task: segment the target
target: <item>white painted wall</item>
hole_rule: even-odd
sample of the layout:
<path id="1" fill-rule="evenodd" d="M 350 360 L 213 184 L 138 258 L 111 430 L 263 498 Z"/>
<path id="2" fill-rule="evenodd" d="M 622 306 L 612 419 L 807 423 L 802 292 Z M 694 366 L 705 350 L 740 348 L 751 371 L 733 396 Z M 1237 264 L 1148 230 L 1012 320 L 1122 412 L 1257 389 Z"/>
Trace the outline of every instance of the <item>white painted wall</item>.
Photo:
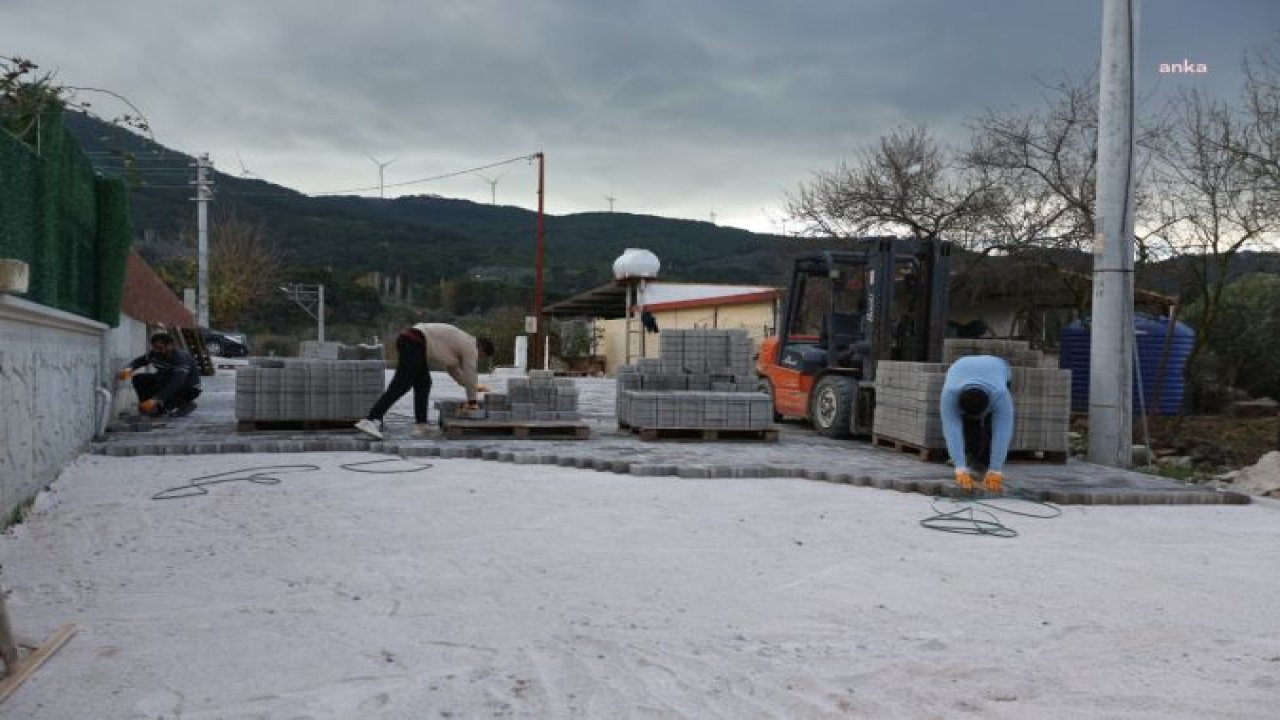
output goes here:
<path id="1" fill-rule="evenodd" d="M 103 339 L 104 375 L 102 382 L 104 387 L 114 391 L 112 408 L 109 417 L 116 418 L 120 412 L 133 409 L 138 401 L 130 383 L 117 381 L 114 373 L 135 358 L 146 353 L 148 346 L 149 329 L 145 323 L 126 316 L 122 316 L 119 326 L 106 332 Z"/>
<path id="2" fill-rule="evenodd" d="M 84 450 L 95 433 L 100 410 L 98 387 L 112 373 L 105 365 L 107 325 L 0 293 L 0 508 L 2 525 L 12 510 L 50 484 L 67 464 Z"/>

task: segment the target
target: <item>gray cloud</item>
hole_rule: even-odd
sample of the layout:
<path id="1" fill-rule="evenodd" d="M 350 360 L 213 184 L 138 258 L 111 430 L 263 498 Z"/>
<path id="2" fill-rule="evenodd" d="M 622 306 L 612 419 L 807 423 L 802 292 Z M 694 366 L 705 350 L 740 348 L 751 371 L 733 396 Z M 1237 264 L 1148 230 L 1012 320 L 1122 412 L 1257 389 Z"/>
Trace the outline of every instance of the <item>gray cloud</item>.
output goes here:
<path id="1" fill-rule="evenodd" d="M 607 209 L 606 195 L 615 196 L 617 210 L 706 219 L 714 211 L 721 221 L 767 231 L 786 191 L 897 125 L 925 123 L 953 142 L 965 138 L 964 122 L 987 107 L 1032 106 L 1040 91 L 1037 80 L 1087 72 L 1097 63 L 1101 1 L 927 0 L 636 0 L 625 4 L 578 0 L 434 0 L 430 3 L 230 0 L 204 5 L 168 0 L 1 0 L 0 53 L 30 57 L 68 85 L 101 87 L 123 94 L 147 114 L 158 141 L 188 153 L 208 152 L 228 172 L 244 166 L 267 179 L 308 192 L 377 185 L 377 170 L 367 153 L 386 161 L 388 184 L 439 175 L 541 150 L 548 158 L 548 211 L 556 213 Z M 1244 48 L 1280 37 L 1280 4 L 1270 0 L 1146 0 L 1142 2 L 1140 79 L 1149 104 L 1189 83 L 1230 98 L 1236 91 Z M 534 206 L 533 171 L 525 162 L 489 171 L 501 203 Z M 476 175 L 392 189 L 395 193 L 433 193 L 488 202 L 491 186 Z M 1204 77 L 1158 76 L 1155 64 L 1185 59 L 1210 64 Z M 98 107 L 106 116 L 116 112 L 105 97 Z"/>

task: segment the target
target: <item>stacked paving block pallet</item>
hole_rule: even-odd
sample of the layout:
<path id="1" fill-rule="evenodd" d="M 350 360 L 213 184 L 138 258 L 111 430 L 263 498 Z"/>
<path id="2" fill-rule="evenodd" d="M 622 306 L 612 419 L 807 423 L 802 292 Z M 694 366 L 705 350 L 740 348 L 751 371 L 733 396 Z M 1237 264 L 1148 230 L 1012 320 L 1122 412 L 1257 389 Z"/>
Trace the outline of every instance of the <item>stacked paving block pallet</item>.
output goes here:
<path id="1" fill-rule="evenodd" d="M 617 374 L 617 418 L 620 426 L 634 430 L 644 439 L 693 436 L 705 439 L 743 437 L 776 441 L 777 433 L 772 427 L 774 409 L 767 393 L 759 392 L 757 378 L 752 366 L 752 343 L 744 330 L 685 330 L 673 329 L 660 332 L 660 357 L 639 359 L 635 365 L 620 367 Z"/>
<path id="2" fill-rule="evenodd" d="M 572 380 L 568 378 L 556 378 L 552 371 L 532 370 L 527 377 L 514 377 L 507 380 L 507 393 L 486 393 L 480 410 L 467 412 L 462 410 L 463 400 L 444 400 L 434 403 L 440 415 L 440 423 L 446 437 L 454 438 L 477 434 L 500 434 L 523 438 L 537 437 L 583 439 L 589 437 L 589 427 L 582 421 L 578 408 L 579 393 Z"/>
<path id="3" fill-rule="evenodd" d="M 270 426 L 273 422 L 318 426 L 352 423 L 363 417 L 383 392 L 385 377 L 385 362 L 381 360 L 329 360 L 294 358 L 259 358 L 249 358 L 249 364 L 238 368 L 236 373 L 235 410 L 237 421 L 243 425 Z"/>
<path id="4" fill-rule="evenodd" d="M 1011 388 L 1014 400 L 1014 431 L 1009 454 L 1013 459 L 1042 459 L 1064 462 L 1069 451 L 1068 438 L 1070 415 L 1070 371 L 1041 367 L 1041 353 L 1030 348 L 1025 341 L 999 340 L 947 339 L 944 348 L 945 363 L 881 361 L 876 369 L 876 400 L 873 443 L 916 452 L 924 459 L 944 459 L 946 455 L 939 404 L 946 371 L 951 361 L 964 356 L 979 354 L 995 355 L 1009 360 L 1012 371 Z"/>

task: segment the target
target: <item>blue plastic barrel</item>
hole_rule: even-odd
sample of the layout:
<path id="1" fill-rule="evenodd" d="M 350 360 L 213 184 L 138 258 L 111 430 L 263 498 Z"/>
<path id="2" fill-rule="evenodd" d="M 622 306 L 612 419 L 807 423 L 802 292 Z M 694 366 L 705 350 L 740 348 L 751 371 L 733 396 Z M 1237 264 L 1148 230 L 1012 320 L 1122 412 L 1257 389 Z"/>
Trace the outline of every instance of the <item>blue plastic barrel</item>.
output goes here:
<path id="1" fill-rule="evenodd" d="M 1133 412 L 1144 412 L 1144 405 L 1158 404 L 1158 414 L 1175 415 L 1182 405 L 1184 391 L 1186 362 L 1195 341 L 1195 331 L 1181 322 L 1175 323 L 1170 337 L 1168 318 L 1137 313 L 1135 317 L 1135 334 L 1138 366 L 1135 370 L 1133 394 Z M 1089 324 L 1077 320 L 1063 328 L 1061 337 L 1060 368 L 1072 370 L 1072 410 L 1088 411 L 1091 338 Z M 1139 377 L 1142 382 L 1140 391 L 1138 384 Z"/>

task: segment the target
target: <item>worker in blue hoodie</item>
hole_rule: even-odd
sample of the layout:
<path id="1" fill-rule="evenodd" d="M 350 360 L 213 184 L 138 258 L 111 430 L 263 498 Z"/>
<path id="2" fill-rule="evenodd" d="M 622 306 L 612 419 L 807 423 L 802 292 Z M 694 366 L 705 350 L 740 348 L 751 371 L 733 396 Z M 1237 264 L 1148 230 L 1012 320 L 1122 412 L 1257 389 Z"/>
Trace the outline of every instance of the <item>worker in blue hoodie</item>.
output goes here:
<path id="1" fill-rule="evenodd" d="M 942 427 L 948 452 L 955 466 L 955 479 L 958 487 L 965 491 L 973 489 L 973 473 L 985 470 L 984 487 L 988 492 L 1001 493 L 1003 488 L 1003 467 L 1012 438 L 1014 425 L 1014 402 L 1010 391 L 1011 369 L 1004 359 L 988 355 L 959 357 L 948 369 L 941 397 L 941 410 Z"/>

